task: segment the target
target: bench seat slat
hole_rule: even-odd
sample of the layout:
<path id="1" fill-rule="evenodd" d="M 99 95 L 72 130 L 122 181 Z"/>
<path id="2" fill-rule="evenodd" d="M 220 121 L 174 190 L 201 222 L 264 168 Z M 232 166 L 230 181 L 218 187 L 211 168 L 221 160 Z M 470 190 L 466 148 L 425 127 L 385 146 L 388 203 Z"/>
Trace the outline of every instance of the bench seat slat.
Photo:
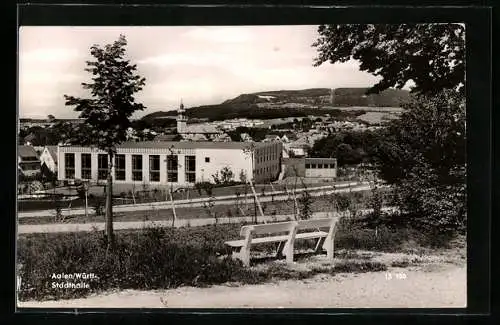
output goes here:
<path id="1" fill-rule="evenodd" d="M 283 242 L 288 240 L 287 234 L 282 236 L 277 236 L 257 238 L 253 238 L 251 242 L 252 244 L 256 244 L 276 242 Z M 328 236 L 328 232 L 319 231 L 315 231 L 317 232 L 301 233 L 296 235 L 295 239 L 315 239 Z M 227 241 L 225 244 L 232 247 L 242 247 L 244 244 L 244 240 L 235 240 L 233 241 Z"/>

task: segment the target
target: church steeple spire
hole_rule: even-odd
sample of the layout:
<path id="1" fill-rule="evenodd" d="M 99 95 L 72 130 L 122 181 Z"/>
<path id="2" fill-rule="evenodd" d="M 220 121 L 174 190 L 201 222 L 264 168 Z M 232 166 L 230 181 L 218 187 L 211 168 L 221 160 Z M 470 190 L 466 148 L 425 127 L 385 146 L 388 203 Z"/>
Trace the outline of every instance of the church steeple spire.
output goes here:
<path id="1" fill-rule="evenodd" d="M 184 115 L 185 111 L 182 98 L 181 97 L 180 105 L 178 110 L 177 123 L 177 131 L 180 135 L 181 134 L 185 131 L 187 123 L 187 117 Z"/>

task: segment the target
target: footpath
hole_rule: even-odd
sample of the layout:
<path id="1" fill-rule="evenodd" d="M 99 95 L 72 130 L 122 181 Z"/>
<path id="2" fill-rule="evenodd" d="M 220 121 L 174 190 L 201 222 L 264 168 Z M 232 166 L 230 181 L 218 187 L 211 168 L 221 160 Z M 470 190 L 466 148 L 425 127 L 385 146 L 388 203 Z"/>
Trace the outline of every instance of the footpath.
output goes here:
<path id="1" fill-rule="evenodd" d="M 89 223 L 65 223 L 34 225 L 17 225 L 17 234 L 44 233 L 75 232 L 83 232 L 95 230 L 105 230 L 105 222 L 91 222 Z M 158 221 L 140 221 L 114 222 L 113 225 L 114 230 L 136 229 L 153 226 L 172 227 L 172 220 L 162 220 Z M 216 220 L 213 218 L 199 218 L 195 219 L 176 219 L 173 227 L 200 226 L 215 224 Z M 294 219 L 294 214 L 286 215 L 267 216 L 265 217 L 259 216 L 257 220 L 260 222 L 276 222 Z M 253 222 L 254 218 L 253 216 L 250 217 L 243 217 L 219 218 L 216 222 L 220 224 L 230 223 Z M 316 212 L 312 214 L 312 219 L 332 217 L 340 217 L 340 213 L 328 212 Z M 362 215 L 371 212 L 370 208 L 360 211 Z M 395 211 L 392 206 L 381 209 L 385 211 Z"/>

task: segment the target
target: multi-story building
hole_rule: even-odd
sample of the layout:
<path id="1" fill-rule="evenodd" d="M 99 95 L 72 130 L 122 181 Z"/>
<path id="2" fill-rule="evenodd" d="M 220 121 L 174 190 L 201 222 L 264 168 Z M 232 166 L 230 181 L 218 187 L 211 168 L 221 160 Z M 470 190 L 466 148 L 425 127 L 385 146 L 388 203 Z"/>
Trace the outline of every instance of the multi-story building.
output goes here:
<path id="1" fill-rule="evenodd" d="M 117 184 L 147 184 L 151 186 L 160 185 L 188 186 L 198 182 L 208 181 L 213 182 L 213 175 L 228 166 L 233 173 L 235 181 L 240 181 L 240 175 L 244 174 L 248 179 L 252 178 L 256 183 L 270 181 L 276 179 L 280 172 L 282 147 L 280 142 L 264 143 L 224 142 L 178 142 L 164 141 L 158 142 L 149 141 L 145 142 L 127 142 L 118 146 L 112 169 L 113 180 Z M 58 158 L 58 179 L 62 181 L 71 181 L 77 179 L 97 182 L 106 180 L 108 165 L 108 157 L 106 153 L 95 148 L 76 146 L 59 146 L 57 154 Z"/>

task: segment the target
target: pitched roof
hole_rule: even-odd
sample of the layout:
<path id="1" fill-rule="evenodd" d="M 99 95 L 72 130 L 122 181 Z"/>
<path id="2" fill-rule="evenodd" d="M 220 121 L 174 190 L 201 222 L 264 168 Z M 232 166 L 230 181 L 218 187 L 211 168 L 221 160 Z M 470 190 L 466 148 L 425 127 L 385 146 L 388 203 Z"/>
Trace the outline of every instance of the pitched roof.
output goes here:
<path id="1" fill-rule="evenodd" d="M 57 161 L 57 146 L 46 146 L 47 149 L 52 158 L 56 163 Z"/>
<path id="2" fill-rule="evenodd" d="M 32 146 L 20 145 L 18 147 L 18 156 L 23 157 L 35 157 L 37 158 L 38 156 L 35 149 Z"/>
<path id="3" fill-rule="evenodd" d="M 193 124 L 191 125 L 187 125 L 185 130 L 181 133 L 201 133 L 199 134 L 208 133 L 219 133 L 220 131 L 217 127 L 213 125 L 197 124 Z"/>
<path id="4" fill-rule="evenodd" d="M 36 137 L 33 133 L 32 133 L 28 134 L 28 135 L 24 137 L 24 141 L 31 141 L 37 138 Z"/>
<path id="5" fill-rule="evenodd" d="M 329 158 L 325 157 L 319 158 L 313 157 L 315 158 L 309 158 L 309 157 L 305 159 L 306 164 L 307 163 L 318 164 L 318 163 L 323 164 L 335 164 L 336 162 L 336 158 Z"/>
<path id="6" fill-rule="evenodd" d="M 187 141 L 183 142 L 165 141 L 156 142 L 154 141 L 143 141 L 141 142 L 126 142 L 117 147 L 122 148 L 161 148 L 167 149 L 172 147 L 178 149 L 242 149 L 246 149 L 251 145 L 247 142 L 222 142 L 200 141 Z M 269 145 L 268 143 L 252 142 L 257 147 L 265 147 Z"/>

